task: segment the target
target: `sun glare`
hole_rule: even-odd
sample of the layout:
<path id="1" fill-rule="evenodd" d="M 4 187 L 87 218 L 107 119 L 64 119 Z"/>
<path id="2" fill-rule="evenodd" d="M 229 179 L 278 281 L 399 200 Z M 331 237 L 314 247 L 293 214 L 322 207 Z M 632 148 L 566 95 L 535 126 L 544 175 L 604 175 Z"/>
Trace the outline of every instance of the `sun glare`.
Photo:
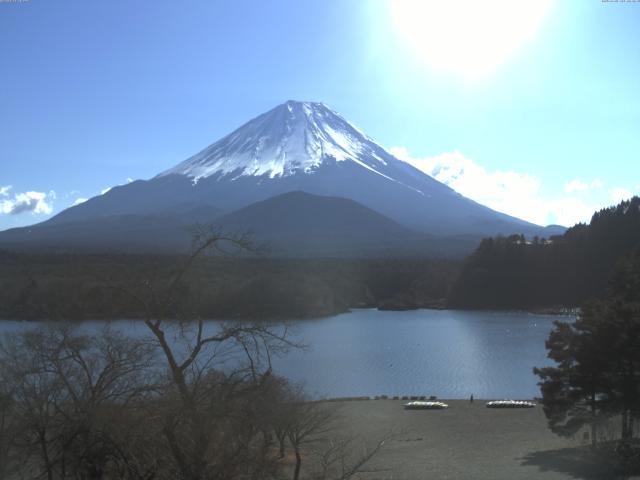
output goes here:
<path id="1" fill-rule="evenodd" d="M 524 42 L 534 36 L 542 19 L 551 6 L 552 0 L 412 0 L 390 0 L 391 14 L 395 28 L 405 42 L 412 48 L 419 59 L 431 67 L 456 73 L 471 79 L 484 76 L 494 70 L 508 58 Z"/>

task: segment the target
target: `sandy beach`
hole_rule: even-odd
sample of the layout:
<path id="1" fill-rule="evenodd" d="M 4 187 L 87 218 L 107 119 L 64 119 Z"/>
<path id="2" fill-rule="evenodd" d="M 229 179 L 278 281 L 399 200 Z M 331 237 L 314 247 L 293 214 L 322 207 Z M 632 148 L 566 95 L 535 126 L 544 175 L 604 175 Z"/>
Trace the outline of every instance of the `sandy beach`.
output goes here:
<path id="1" fill-rule="evenodd" d="M 404 410 L 402 400 L 334 401 L 326 404 L 337 406 L 341 433 L 355 433 L 372 442 L 393 431 L 398 432 L 368 466 L 376 472 L 364 474 L 357 478 L 402 480 L 425 479 L 559 479 L 605 479 L 624 478 L 588 446 L 589 441 L 581 433 L 574 438 L 562 438 L 548 430 L 543 410 L 539 405 L 529 409 L 486 409 L 486 401 L 443 400 L 450 406 L 445 410 Z"/>

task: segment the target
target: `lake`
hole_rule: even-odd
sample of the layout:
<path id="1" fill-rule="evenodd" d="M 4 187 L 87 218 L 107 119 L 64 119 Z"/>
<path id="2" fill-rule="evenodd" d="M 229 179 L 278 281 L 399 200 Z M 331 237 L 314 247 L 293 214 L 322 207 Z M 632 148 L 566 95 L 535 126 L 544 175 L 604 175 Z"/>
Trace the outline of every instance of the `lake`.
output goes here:
<path id="1" fill-rule="evenodd" d="M 472 394 L 477 398 L 530 398 L 541 395 L 531 368 L 551 364 L 547 358 L 544 343 L 556 319 L 573 320 L 566 316 L 539 315 L 521 312 L 460 311 L 450 310 L 421 310 L 397 312 L 362 309 L 326 318 L 300 321 L 295 326 L 295 336 L 309 347 L 303 351 L 294 351 L 274 361 L 275 372 L 305 384 L 307 392 L 315 397 L 394 395 L 432 395 L 450 399 L 467 398 Z M 136 335 L 145 330 L 140 322 L 120 320 L 112 324 Z M 5 321 L 0 323 L 0 331 L 14 331 L 30 327 L 33 323 Z M 82 327 L 90 330 L 99 329 L 103 322 L 87 321 Z"/>

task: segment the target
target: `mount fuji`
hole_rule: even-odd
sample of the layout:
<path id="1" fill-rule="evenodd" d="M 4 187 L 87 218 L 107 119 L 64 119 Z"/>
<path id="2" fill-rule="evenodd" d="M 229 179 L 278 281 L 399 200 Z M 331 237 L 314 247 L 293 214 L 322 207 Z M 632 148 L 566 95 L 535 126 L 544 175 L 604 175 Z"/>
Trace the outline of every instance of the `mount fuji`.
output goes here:
<path id="1" fill-rule="evenodd" d="M 371 243 L 392 250 L 402 245 L 430 244 L 426 239 L 441 243 L 442 237 L 475 238 L 490 235 L 519 233 L 545 236 L 562 232 L 562 228 L 542 227 L 490 209 L 467 198 L 391 154 L 337 113 L 321 103 L 288 101 L 250 121 L 188 159 L 148 180 L 139 180 L 113 189 L 82 204 L 72 207 L 37 225 L 0 232 L 0 246 L 27 248 L 31 246 L 68 249 L 170 250 L 181 249 L 188 243 L 184 225 L 195 222 L 209 222 L 258 231 L 266 239 L 277 238 L 288 249 L 295 248 L 293 240 L 281 241 L 295 230 L 299 235 L 301 222 L 318 227 L 313 230 L 315 239 L 345 237 L 353 240 L 340 243 L 340 251 L 357 250 L 364 244 Z M 366 235 L 354 235 L 352 225 L 362 225 Z M 327 223 L 327 217 L 340 220 Z"/>

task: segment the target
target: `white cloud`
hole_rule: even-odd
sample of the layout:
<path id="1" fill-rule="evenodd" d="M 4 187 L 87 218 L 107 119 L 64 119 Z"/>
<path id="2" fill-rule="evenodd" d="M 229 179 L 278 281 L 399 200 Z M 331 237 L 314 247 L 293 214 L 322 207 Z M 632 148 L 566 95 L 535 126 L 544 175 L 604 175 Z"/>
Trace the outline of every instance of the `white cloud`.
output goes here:
<path id="1" fill-rule="evenodd" d="M 634 196 L 633 192 L 623 187 L 614 187 L 610 192 L 611 198 L 614 202 L 618 203 L 624 200 L 627 200 Z"/>
<path id="2" fill-rule="evenodd" d="M 8 198 L 0 201 L 0 213 L 8 215 L 15 215 L 28 212 L 35 214 L 51 214 L 53 210 L 52 202 L 56 199 L 56 194 L 53 190 L 48 193 L 32 191 L 14 194 L 12 198 Z M 9 197 L 8 191 L 10 187 L 3 187 L 2 192 L 2 196 Z"/>
<path id="3" fill-rule="evenodd" d="M 589 183 L 587 183 L 579 179 L 574 179 L 567 183 L 564 188 L 566 193 L 570 193 L 584 191 L 591 189 L 601 188 L 603 184 L 600 179 L 596 179 Z"/>
<path id="4" fill-rule="evenodd" d="M 485 201 L 492 202 L 508 198 L 512 200 L 535 196 L 539 190 L 541 181 L 537 178 L 527 174 L 522 174 L 510 171 L 501 171 L 487 172 L 485 168 L 479 165 L 458 151 L 448 152 L 433 157 L 421 158 L 413 158 L 407 155 L 406 148 L 402 152 L 392 147 L 391 152 L 398 157 L 406 161 L 439 181 L 444 183 L 460 193 L 473 199 L 481 198 Z"/>
<path id="5" fill-rule="evenodd" d="M 603 206 L 574 196 L 565 196 L 552 199 L 544 198 L 541 192 L 542 180 L 536 176 L 526 173 L 499 170 L 489 171 L 458 151 L 448 152 L 436 156 L 423 158 L 413 158 L 404 146 L 389 149 L 392 154 L 447 185 L 463 195 L 493 209 L 540 225 L 555 224 L 570 226 L 579 222 L 588 222 L 595 211 Z M 573 193 L 603 186 L 599 178 L 588 184 L 577 179 L 565 184 L 565 193 Z"/>
<path id="6" fill-rule="evenodd" d="M 7 185 L 9 186 L 4 186 L 0 187 L 0 196 L 8 196 L 10 191 L 12 187 L 11 185 Z"/>
<path id="7" fill-rule="evenodd" d="M 88 199 L 89 198 L 79 197 L 73 202 L 72 206 L 75 206 L 83 203 L 87 201 Z"/>
<path id="8" fill-rule="evenodd" d="M 582 181 L 578 179 L 574 179 L 566 184 L 565 187 L 565 192 L 570 193 L 577 191 L 583 191 L 588 189 L 589 185 Z"/>
<path id="9" fill-rule="evenodd" d="M 558 199 L 546 201 L 540 199 L 540 207 L 546 210 L 546 214 L 551 223 L 570 227 L 577 223 L 589 223 L 592 216 L 595 211 L 601 209 L 602 205 L 587 202 L 582 199 L 571 197 L 566 197 Z"/>

